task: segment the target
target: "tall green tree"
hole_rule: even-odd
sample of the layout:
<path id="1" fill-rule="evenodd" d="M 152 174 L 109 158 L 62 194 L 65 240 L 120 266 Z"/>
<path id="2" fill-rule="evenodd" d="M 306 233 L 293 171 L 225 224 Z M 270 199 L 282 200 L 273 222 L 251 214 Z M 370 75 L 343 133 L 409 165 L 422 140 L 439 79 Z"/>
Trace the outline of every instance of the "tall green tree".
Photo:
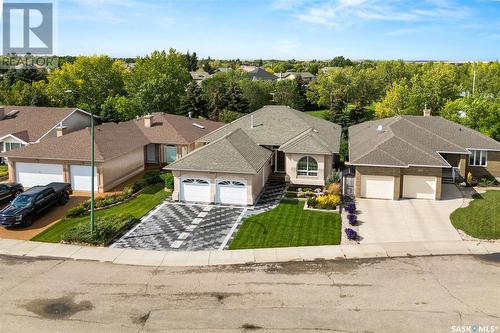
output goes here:
<path id="1" fill-rule="evenodd" d="M 295 80 L 281 80 L 276 83 L 275 91 L 274 96 L 274 102 L 279 105 L 284 105 L 288 106 L 297 110 L 304 111 L 305 104 L 305 100 L 301 93 L 301 88 Z"/>
<path id="2" fill-rule="evenodd" d="M 83 56 L 77 58 L 74 63 L 65 63 L 62 67 L 51 72 L 48 76 L 48 84 L 46 90 L 47 95 L 53 104 L 60 106 L 77 106 L 83 109 L 99 113 L 101 106 L 108 97 L 119 95 L 124 93 L 124 86 L 123 77 L 125 69 L 124 63 L 120 61 L 116 61 L 106 56 L 93 56 L 89 57 Z"/>
<path id="3" fill-rule="evenodd" d="M 198 68 L 198 58 L 196 52 L 193 52 L 191 55 L 189 51 L 186 54 L 186 61 L 188 68 L 189 71 L 196 71 Z"/>
<path id="4" fill-rule="evenodd" d="M 307 95 L 310 100 L 321 106 L 326 107 L 332 112 L 343 112 L 346 108 L 351 98 L 353 89 L 352 84 L 352 68 L 337 68 L 324 74 L 319 75 L 316 81 L 310 84 Z"/>
<path id="5" fill-rule="evenodd" d="M 138 60 L 135 66 L 126 78 L 126 89 L 130 97 L 134 99 L 141 109 L 144 114 L 153 112 L 178 113 L 181 103 L 181 98 L 184 94 L 187 86 L 191 80 L 185 55 L 180 53 L 171 48 L 168 53 L 164 51 L 155 51 L 144 58 Z"/>
<path id="6" fill-rule="evenodd" d="M 228 86 L 227 93 L 227 104 L 226 108 L 230 111 L 242 113 L 247 113 L 249 109 L 248 101 L 244 98 L 238 83 L 233 81 L 231 81 Z"/>
<path id="7" fill-rule="evenodd" d="M 272 100 L 272 93 L 274 89 L 274 85 L 272 81 L 254 80 L 244 79 L 239 82 L 241 89 L 243 98 L 245 98 L 248 102 L 248 106 L 250 113 L 261 108 L 266 105 L 271 104 Z"/>
<path id="8" fill-rule="evenodd" d="M 195 118 L 202 117 L 208 117 L 208 106 L 206 101 L 203 96 L 201 88 L 198 83 L 193 80 L 187 85 L 186 93 L 181 102 L 181 109 L 183 114 L 186 115 L 192 114 L 190 115 Z"/>

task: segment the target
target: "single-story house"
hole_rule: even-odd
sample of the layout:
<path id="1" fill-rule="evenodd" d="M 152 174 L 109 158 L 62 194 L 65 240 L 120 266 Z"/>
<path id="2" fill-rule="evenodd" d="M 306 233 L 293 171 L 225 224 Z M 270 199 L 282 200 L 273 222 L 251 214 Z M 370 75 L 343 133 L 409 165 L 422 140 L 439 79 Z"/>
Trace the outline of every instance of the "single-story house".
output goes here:
<path id="1" fill-rule="evenodd" d="M 424 116 L 401 116 L 365 122 L 349 128 L 349 164 L 355 168 L 355 183 L 354 193 L 356 197 L 397 200 L 401 198 L 433 199 L 438 200 L 442 197 L 442 182 L 463 181 L 469 172 L 475 177 L 492 176 L 500 180 L 500 143 L 474 130 L 437 116 L 431 116 L 429 110 L 424 110 Z"/>
<path id="2" fill-rule="evenodd" d="M 201 82 L 206 79 L 211 77 L 211 75 L 205 71 L 191 71 L 190 74 L 193 80 L 199 85 L 201 85 Z"/>
<path id="3" fill-rule="evenodd" d="M 77 108 L 32 107 L 24 106 L 0 106 L 0 152 L 8 152 L 22 147 L 31 144 L 37 143 L 45 139 L 52 138 L 63 133 L 68 133 L 85 128 L 90 126 L 90 113 Z"/>
<path id="4" fill-rule="evenodd" d="M 195 149 L 195 141 L 199 138 L 222 126 L 221 123 L 205 120 L 193 119 L 176 115 L 155 113 L 138 119 L 120 123 L 106 123 L 95 127 L 95 175 L 94 182 L 96 190 L 103 192 L 111 190 L 130 178 L 144 171 L 146 164 L 167 165 Z M 86 128 L 81 130 L 48 139 L 35 145 L 30 145 L 18 150 L 7 152 L 2 155 L 8 157 L 9 175 L 9 181 L 21 183 L 27 188 L 52 182 L 67 182 L 72 184 L 75 191 L 91 191 L 90 142 L 90 129 Z"/>
<path id="5" fill-rule="evenodd" d="M 195 150 L 164 169 L 172 170 L 175 180 L 173 199 L 181 201 L 246 205 L 253 205 L 269 179 L 300 185 L 313 186 L 324 186 L 327 178 L 331 175 L 339 151 L 341 132 L 341 127 L 326 120 L 313 117 L 285 106 L 266 106 L 228 124 L 197 140 L 198 145 L 203 147 Z"/>
<path id="6" fill-rule="evenodd" d="M 308 84 L 312 82 L 316 79 L 315 75 L 309 72 L 284 72 L 286 73 L 282 73 L 274 74 L 278 77 L 278 81 L 285 80 L 294 80 L 298 78 L 298 77 L 302 77 L 301 78 L 305 84 Z"/>

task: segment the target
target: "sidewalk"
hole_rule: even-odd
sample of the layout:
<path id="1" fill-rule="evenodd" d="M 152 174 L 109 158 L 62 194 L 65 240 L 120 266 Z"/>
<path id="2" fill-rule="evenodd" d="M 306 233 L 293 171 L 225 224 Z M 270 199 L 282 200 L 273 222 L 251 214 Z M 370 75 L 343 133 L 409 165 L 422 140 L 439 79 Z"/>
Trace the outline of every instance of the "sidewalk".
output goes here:
<path id="1" fill-rule="evenodd" d="M 469 241 L 419 242 L 370 244 L 284 248 L 260 249 L 225 251 L 175 252 L 167 252 L 110 248 L 77 246 L 4 239 L 0 239 L 0 255 L 32 257 L 43 257 L 80 260 L 88 260 L 128 265 L 153 266 L 200 266 L 282 262 L 295 261 L 333 260 L 403 257 L 412 256 L 447 255 L 480 254 L 500 253 L 500 243 Z"/>

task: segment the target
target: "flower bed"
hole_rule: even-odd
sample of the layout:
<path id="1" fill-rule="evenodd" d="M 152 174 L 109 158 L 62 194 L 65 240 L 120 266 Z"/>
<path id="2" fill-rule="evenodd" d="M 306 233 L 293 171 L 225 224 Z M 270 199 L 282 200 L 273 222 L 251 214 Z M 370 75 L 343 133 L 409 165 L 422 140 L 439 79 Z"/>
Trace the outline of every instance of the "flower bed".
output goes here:
<path id="1" fill-rule="evenodd" d="M 341 203 L 341 199 L 340 195 L 334 194 L 327 194 L 325 195 L 321 195 L 312 197 L 308 199 L 304 208 L 310 210 L 333 211 L 337 211 Z"/>

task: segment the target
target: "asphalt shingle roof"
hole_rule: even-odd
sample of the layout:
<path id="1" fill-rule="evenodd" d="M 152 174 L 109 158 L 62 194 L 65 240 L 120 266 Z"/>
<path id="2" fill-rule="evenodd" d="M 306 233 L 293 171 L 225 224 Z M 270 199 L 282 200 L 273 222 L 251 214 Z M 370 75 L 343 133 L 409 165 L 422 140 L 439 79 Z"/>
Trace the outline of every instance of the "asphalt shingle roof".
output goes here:
<path id="1" fill-rule="evenodd" d="M 120 123 L 106 123 L 95 127 L 95 155 L 96 161 L 103 161 L 124 155 L 150 143 L 180 145 L 193 143 L 202 136 L 222 126 L 222 123 L 205 120 L 193 119 L 177 115 L 154 113 L 152 120 L 152 126 L 146 129 L 143 118 Z M 86 128 L 57 138 L 51 138 L 38 143 L 1 154 L 6 157 L 71 160 L 90 161 L 90 129 Z"/>
<path id="2" fill-rule="evenodd" d="M 200 171 L 215 172 L 242 173 L 247 174 L 257 174 L 272 155 L 271 151 L 258 145 L 241 129 L 237 129 L 213 142 L 194 151 L 166 167 L 165 169 L 170 170 Z"/>
<path id="3" fill-rule="evenodd" d="M 26 142 L 35 142 L 64 119 L 77 109 L 73 108 L 38 107 L 21 106 L 5 106 L 5 116 L 16 111 L 15 115 L 4 117 L 6 118 L 0 120 L 0 137 L 2 137 L 11 134 Z"/>
<path id="4" fill-rule="evenodd" d="M 397 116 L 390 118 L 380 119 L 359 124 L 349 128 L 349 154 L 350 164 L 357 165 L 396 166 L 402 167 L 415 166 L 426 166 L 449 167 L 449 165 L 439 152 L 446 153 L 469 154 L 469 149 L 487 149 L 500 150 L 500 143 L 476 131 L 440 117 L 406 116 Z"/>
<path id="5" fill-rule="evenodd" d="M 281 146 L 288 142 L 309 131 L 313 131 L 315 136 L 323 141 L 329 149 L 329 153 L 338 153 L 339 151 L 341 132 L 341 127 L 328 121 L 307 115 L 303 112 L 284 106 L 266 106 L 250 114 L 240 118 L 199 139 L 200 142 L 212 142 L 232 132 L 237 129 L 242 129 L 256 144 L 264 146 Z M 254 126 L 252 127 L 252 117 Z"/>

